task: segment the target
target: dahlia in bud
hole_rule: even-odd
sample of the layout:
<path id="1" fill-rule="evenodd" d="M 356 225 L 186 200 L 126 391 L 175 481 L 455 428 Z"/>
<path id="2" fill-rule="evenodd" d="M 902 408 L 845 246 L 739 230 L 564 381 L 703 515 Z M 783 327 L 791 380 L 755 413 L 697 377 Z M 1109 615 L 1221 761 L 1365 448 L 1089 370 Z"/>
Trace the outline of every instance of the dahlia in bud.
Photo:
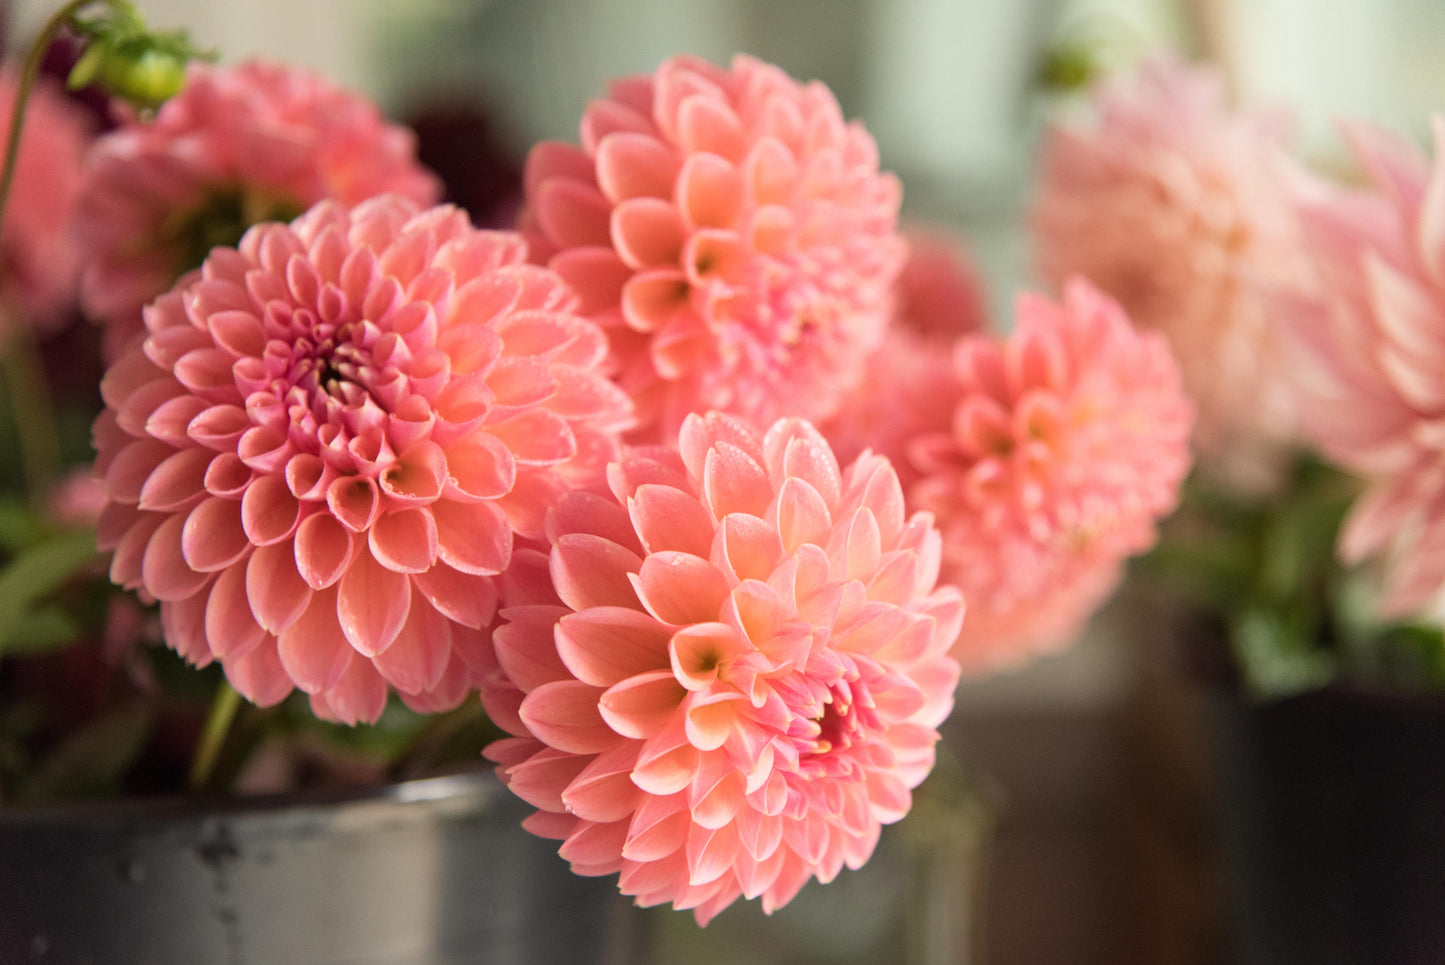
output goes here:
<path id="1" fill-rule="evenodd" d="M 161 107 L 153 118 L 129 117 L 120 127 L 97 140 L 88 159 L 78 220 L 79 236 L 85 255 L 81 297 L 87 314 L 106 325 L 106 345 L 111 358 L 141 329 L 141 308 L 199 265 L 214 246 L 234 246 L 249 226 L 266 220 L 289 220 L 325 198 L 351 206 L 380 193 L 400 194 L 420 204 L 433 204 L 440 195 L 440 182 L 416 162 L 411 131 L 386 122 L 372 103 L 305 70 L 250 61 L 234 68 L 191 63 L 183 90 Z"/>
<path id="2" fill-rule="evenodd" d="M 560 273 L 582 294 L 584 310 L 610 328 L 623 386 L 633 395 L 654 439 L 673 439 L 685 414 L 710 409 L 728 410 L 765 425 L 780 416 L 826 417 L 861 376 L 866 355 L 879 343 L 888 316 L 891 286 L 904 252 L 895 227 L 901 192 L 897 179 L 879 172 L 876 145 L 859 124 L 845 122 L 834 96 L 820 83 L 800 85 L 777 68 L 740 55 L 725 69 L 687 56 L 666 61 L 654 74 L 620 80 L 588 108 L 581 124 L 581 147 L 548 142 L 534 148 L 526 164 L 524 229 L 534 241 L 534 255 Z"/>
<path id="3" fill-rule="evenodd" d="M 1445 453 L 1440 430 L 1445 413 L 1441 374 L 1445 356 L 1445 116 L 1433 119 L 1434 160 L 1427 158 L 1414 144 L 1382 130 L 1362 125 L 1347 127 L 1348 139 L 1371 184 L 1365 189 L 1343 189 L 1300 176 L 1294 196 L 1302 241 L 1313 268 L 1309 284 L 1279 294 L 1274 304 L 1299 356 L 1293 368 L 1305 435 L 1330 458 L 1368 480 L 1368 488 L 1347 517 L 1339 548 L 1347 563 L 1381 557 L 1385 582 L 1383 610 L 1392 617 L 1422 615 L 1437 622 L 1445 619 Z"/>
<path id="4" fill-rule="evenodd" d="M 1194 438 L 1200 470 L 1245 495 L 1269 491 L 1280 483 L 1294 443 L 1294 416 L 1277 329 L 1264 303 L 1263 288 L 1291 281 L 1303 267 L 1280 175 L 1287 124 L 1275 113 L 1231 109 L 1226 103 L 1221 79 L 1209 70 L 1155 58 L 1126 81 L 1101 85 L 1094 97 L 1097 117 L 1093 126 L 1056 125 L 1045 141 L 1032 221 L 1038 263 L 1043 276 L 1054 285 L 1081 274 L 1119 301 L 1135 324 L 1166 336 L 1199 412 Z"/>
<path id="5" fill-rule="evenodd" d="M 828 882 L 845 866 L 856 869 L 872 854 L 882 824 L 900 820 L 934 761 L 935 729 L 950 711 L 959 666 L 947 655 L 964 611 L 956 589 L 935 587 L 941 541 L 927 514 L 905 517 L 902 492 L 886 459 L 867 455 L 841 471 L 824 439 L 806 421 L 781 419 L 762 436 L 732 416 L 688 416 L 674 450 L 638 449 L 608 470 L 609 494 L 572 493 L 550 521 L 551 555 L 520 550 L 494 640 L 496 669 L 482 690 L 494 720 L 515 735 L 486 750 L 513 791 L 538 808 L 525 827 L 563 842 L 559 851 L 579 874 L 620 874 L 620 889 L 644 905 L 671 903 L 705 923 L 741 895 L 772 911 L 790 900 L 811 877 Z"/>
<path id="6" fill-rule="evenodd" d="M 1062 305 L 1031 294 L 1019 298 L 1016 329 L 1005 340 L 979 334 L 961 339 L 954 350 L 959 387 L 948 432 L 920 435 L 911 445 L 911 456 L 923 476 L 909 491 L 910 505 L 935 515 L 944 538 L 943 579 L 957 584 L 969 601 L 970 613 L 954 653 L 965 666 L 983 669 L 1066 644 L 1117 582 L 1124 559 L 1153 545 L 1156 519 L 1172 511 L 1188 468 L 1192 405 L 1183 393 L 1179 371 L 1161 335 L 1136 331 L 1117 304 L 1078 278 L 1066 285 Z"/>
<path id="7" fill-rule="evenodd" d="M 351 209 L 325 201 L 289 225 L 269 222 L 247 231 L 238 249 L 215 248 L 199 272 L 145 310 L 147 338 L 132 344 L 102 381 L 107 408 L 96 424 L 97 463 L 110 497 L 98 526 L 101 548 L 113 551 L 112 578 L 159 600 L 168 644 L 198 666 L 219 660 L 235 689 L 257 704 L 272 704 L 300 687 L 319 716 L 349 722 L 375 720 L 392 689 L 417 710 L 436 711 L 457 705 L 490 664 L 489 630 L 496 602 L 495 577 L 511 560 L 514 534 L 541 538 L 547 512 L 570 486 L 597 484 L 630 417 L 630 402 L 602 371 L 606 338 L 596 325 L 572 313 L 576 300 L 556 275 L 526 263 L 525 242 L 515 234 L 478 231 L 453 207 L 422 209 L 402 198 L 384 195 Z"/>

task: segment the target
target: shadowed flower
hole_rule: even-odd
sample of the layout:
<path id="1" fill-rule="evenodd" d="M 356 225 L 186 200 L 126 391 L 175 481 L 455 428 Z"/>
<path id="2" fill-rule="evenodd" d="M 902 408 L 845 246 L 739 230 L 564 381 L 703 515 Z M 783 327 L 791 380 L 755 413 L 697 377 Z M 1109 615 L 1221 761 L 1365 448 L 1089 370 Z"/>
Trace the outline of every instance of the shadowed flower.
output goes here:
<path id="1" fill-rule="evenodd" d="M 192 62 L 183 91 L 163 105 L 153 119 L 132 117 L 96 142 L 88 159 L 78 225 L 85 254 L 82 300 L 88 315 L 107 325 L 107 345 L 111 358 L 141 329 L 141 309 L 187 271 L 198 267 L 213 246 L 234 246 L 248 227 L 264 220 L 290 220 L 324 198 L 351 206 L 380 193 L 400 194 L 422 205 L 436 202 L 441 184 L 415 161 L 412 132 L 386 122 L 372 103 L 308 71 L 259 61 L 226 68 Z"/>
<path id="2" fill-rule="evenodd" d="M 456 208 L 420 209 L 402 197 L 382 196 L 350 209 L 325 201 L 291 224 L 257 225 L 235 249 L 215 248 L 198 273 L 146 309 L 147 338 L 132 344 L 101 384 L 107 408 L 96 424 L 97 467 L 111 499 L 98 526 L 102 549 L 113 550 L 112 578 L 160 599 L 168 643 L 194 664 L 220 660 L 233 686 L 257 704 L 275 703 L 296 687 L 308 693 L 319 716 L 350 722 L 376 719 L 391 688 L 423 712 L 455 706 L 487 666 L 496 593 L 493 576 L 508 566 L 515 534 L 541 538 L 545 515 L 569 486 L 596 484 L 630 417 L 629 400 L 602 372 L 606 340 L 599 327 L 571 313 L 576 299 L 553 273 L 526 263 L 525 242 L 516 234 L 476 231 Z"/>
<path id="3" fill-rule="evenodd" d="M 768 913 L 789 901 L 811 877 L 828 882 L 845 866 L 856 869 L 872 854 L 882 824 L 900 820 L 934 761 L 935 729 L 950 710 L 959 667 L 946 655 L 962 618 L 962 601 L 953 588 L 936 588 L 939 536 L 925 513 L 905 518 L 901 491 L 887 461 L 870 455 L 841 471 L 823 437 L 802 420 L 780 420 L 761 438 L 735 417 L 713 413 L 684 420 L 679 451 L 640 449 L 609 469 L 610 497 L 573 492 L 551 520 L 551 558 L 530 550 L 514 569 L 495 643 L 497 670 L 482 691 L 492 719 L 518 737 L 496 742 L 486 750 L 513 791 L 539 809 L 525 824 L 538 835 L 562 840 L 560 851 L 579 874 L 620 874 L 620 889 L 644 906 L 669 902 L 705 923 L 739 896 L 757 898 Z"/>
<path id="4" fill-rule="evenodd" d="M 0 336 L 22 322 L 43 335 L 74 306 L 79 260 L 72 234 L 72 219 L 80 187 L 81 159 L 89 137 L 89 123 L 83 111 L 68 101 L 48 80 L 41 80 L 32 91 L 0 239 Z M 9 131 L 18 85 L 15 76 L 7 69 L 0 71 L 0 133 Z"/>
<path id="5" fill-rule="evenodd" d="M 943 580 L 957 584 L 971 605 L 955 654 L 967 668 L 1015 662 L 1035 652 L 1068 644 L 1117 580 L 1124 559 L 1153 545 L 1156 519 L 1172 510 L 1188 467 L 1192 407 L 1183 394 L 1178 370 L 1159 334 L 1136 332 L 1118 305 L 1080 278 L 1067 283 L 1062 305 L 1027 293 L 1018 300 L 1016 329 L 1005 341 L 980 334 L 960 339 L 954 353 L 960 387 L 949 432 L 918 437 L 911 449 L 923 477 L 909 492 L 911 506 L 933 513 L 943 534 Z"/>
<path id="6" fill-rule="evenodd" d="M 1277 335 L 1265 307 L 1260 287 L 1292 278 L 1301 267 L 1292 222 L 1277 173 L 1286 125 L 1273 114 L 1232 112 L 1225 106 L 1221 80 L 1209 71 L 1164 59 L 1146 62 L 1130 83 L 1103 87 L 1096 98 L 1097 124 L 1090 130 L 1055 127 L 1046 140 L 1032 219 L 1038 267 L 1053 285 L 1082 274 L 1119 301 L 1135 324 L 1166 335 L 1199 413 L 1194 438 L 1200 469 L 1245 492 L 1266 491 L 1278 483 L 1293 437 L 1293 416 Z"/>
<path id="7" fill-rule="evenodd" d="M 1378 554 L 1385 560 L 1386 593 L 1382 605 L 1389 616 L 1423 614 L 1439 622 L 1445 615 L 1445 439 L 1440 430 L 1445 407 L 1445 225 L 1445 116 L 1433 120 L 1435 158 L 1432 163 L 1416 146 L 1386 132 L 1361 125 L 1346 129 L 1351 145 L 1373 185 L 1370 190 L 1345 190 L 1301 177 L 1296 196 L 1301 240 L 1313 264 L 1311 284 L 1280 295 L 1275 305 L 1301 356 L 1295 368 L 1304 433 L 1331 459 L 1370 480 L 1367 491 L 1351 511 L 1341 535 L 1340 553 L 1350 564 Z"/>
<path id="8" fill-rule="evenodd" d="M 876 145 L 858 123 L 845 123 L 834 96 L 819 82 L 801 86 L 777 68 L 740 55 L 726 70 L 687 56 L 666 61 L 653 75 L 622 79 L 588 108 L 581 125 L 581 148 L 549 141 L 534 148 L 526 164 L 524 229 L 533 240 L 533 256 L 551 265 L 581 293 L 584 311 L 609 327 L 623 385 L 638 403 L 639 417 L 651 421 L 653 439 L 671 439 L 687 413 L 720 408 L 766 424 L 783 415 L 825 418 L 861 376 L 865 357 L 881 340 L 903 247 L 895 232 L 901 189 L 893 176 L 879 173 Z"/>

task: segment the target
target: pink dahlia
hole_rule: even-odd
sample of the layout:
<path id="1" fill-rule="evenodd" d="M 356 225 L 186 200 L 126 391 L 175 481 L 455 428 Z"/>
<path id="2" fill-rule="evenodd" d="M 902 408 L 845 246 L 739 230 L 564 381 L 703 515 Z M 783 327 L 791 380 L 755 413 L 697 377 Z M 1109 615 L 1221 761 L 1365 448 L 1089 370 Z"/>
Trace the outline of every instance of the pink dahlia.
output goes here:
<path id="1" fill-rule="evenodd" d="M 1153 545 L 1156 519 L 1172 510 L 1188 467 L 1192 406 L 1183 394 L 1179 372 L 1161 335 L 1136 331 L 1118 305 L 1081 278 L 1067 283 L 1062 305 L 1031 294 L 1019 298 L 1016 329 L 1005 341 L 978 334 L 960 339 L 954 354 L 960 384 L 950 430 L 916 439 L 911 454 L 924 477 L 909 492 L 911 504 L 936 516 L 943 534 L 943 579 L 957 584 L 971 604 L 955 654 L 964 665 L 977 666 L 1015 661 L 1036 651 L 1066 645 L 1114 585 L 1124 559 Z"/>
<path id="2" fill-rule="evenodd" d="M 533 240 L 533 256 L 553 267 L 581 293 L 584 310 L 610 329 L 623 383 L 658 439 L 674 438 L 685 414 L 710 409 L 732 411 L 765 425 L 782 415 L 825 418 L 860 377 L 866 355 L 881 339 L 903 247 L 894 230 L 902 190 L 894 177 L 879 173 L 876 144 L 858 123 L 845 123 L 833 94 L 817 82 L 801 86 L 776 67 L 739 55 L 726 70 L 687 56 L 666 61 L 653 75 L 620 80 L 583 116 L 580 147 L 548 142 L 534 148 L 526 164 L 524 226 Z"/>
<path id="3" fill-rule="evenodd" d="M 579 874 L 620 874 L 620 889 L 643 905 L 670 902 L 705 923 L 739 896 L 761 897 L 765 912 L 782 906 L 812 877 L 829 882 L 845 865 L 856 869 L 871 855 L 883 824 L 901 819 L 934 760 L 935 728 L 949 712 L 959 667 L 947 654 L 962 617 L 962 600 L 953 588 L 936 588 L 940 537 L 925 513 L 905 518 L 902 493 L 887 460 L 868 455 L 841 471 L 823 437 L 801 419 L 780 420 L 761 438 L 734 417 L 711 413 L 684 420 L 679 450 L 639 450 L 609 469 L 610 497 L 573 492 L 553 519 L 550 559 L 535 552 L 513 570 L 516 597 L 494 639 L 499 670 L 482 693 L 492 718 L 515 735 L 486 750 L 513 791 L 539 809 L 525 824 L 533 833 L 562 840 L 561 853 Z"/>
<path id="4" fill-rule="evenodd" d="M 248 226 L 267 220 L 289 220 L 325 198 L 351 206 L 380 193 L 399 194 L 426 206 L 440 196 L 440 182 L 416 162 L 411 131 L 386 122 L 371 102 L 303 69 L 252 61 L 234 68 L 191 63 L 183 91 L 164 104 L 153 119 L 130 117 L 118 129 L 98 139 L 88 159 L 79 217 L 80 236 L 85 252 L 82 300 L 87 313 L 106 324 L 111 354 L 141 329 L 141 307 L 169 288 L 184 272 L 197 268 L 214 245 L 234 246 Z"/>
<path id="5" fill-rule="evenodd" d="M 45 79 L 34 88 L 26 112 L 24 131 L 0 236 L 0 332 L 21 322 L 42 333 L 63 319 L 75 301 L 79 262 L 71 230 L 80 184 L 81 159 L 89 139 L 89 124 L 82 110 L 71 103 Z M 9 131 L 18 87 L 17 78 L 7 69 L 0 71 L 0 133 Z"/>
<path id="6" fill-rule="evenodd" d="M 1297 367 L 1302 430 L 1327 456 L 1369 480 L 1367 492 L 1349 513 L 1339 550 L 1349 563 L 1377 555 L 1385 558 L 1385 609 L 1393 616 L 1423 613 L 1439 621 L 1445 614 L 1445 437 L 1440 430 L 1445 413 L 1441 374 L 1445 369 L 1445 116 L 1433 120 L 1435 159 L 1430 161 L 1412 144 L 1380 130 L 1358 125 L 1346 131 L 1372 185 L 1369 190 L 1346 190 L 1313 182 L 1301 183 L 1297 205 L 1301 239 L 1314 268 L 1311 284 L 1278 298 L 1282 320 L 1302 354 Z"/>
<path id="7" fill-rule="evenodd" d="M 376 719 L 391 688 L 424 712 L 455 706 L 488 666 L 497 574 L 509 564 L 515 534 L 541 538 L 546 514 L 569 486 L 597 484 L 631 415 L 627 398 L 603 373 L 606 338 L 596 325 L 571 313 L 576 299 L 553 273 L 528 264 L 520 235 L 475 230 L 462 212 L 446 206 L 425 210 L 396 196 L 382 196 L 351 209 L 326 201 L 291 223 L 256 225 L 235 249 L 214 248 L 199 272 L 145 310 L 147 333 L 112 366 L 101 385 L 107 408 L 96 424 L 97 464 L 110 498 L 99 525 L 101 547 L 113 551 L 112 578 L 160 600 L 168 643 L 196 665 L 219 660 L 233 685 L 256 704 L 273 704 L 298 686 L 320 716 L 351 722 Z"/>
<path id="8" fill-rule="evenodd" d="M 981 280 L 960 240 L 938 229 L 914 229 L 907 231 L 908 257 L 895 283 L 895 308 L 880 346 L 867 361 L 868 378 L 845 395 L 838 410 L 820 426 L 841 461 L 851 461 L 867 449 L 886 457 L 893 465 L 906 492 L 919 476 L 906 455 L 912 439 L 920 434 L 943 432 L 949 427 L 959 387 L 952 363 L 952 344 L 957 337 L 986 328 L 987 312 Z"/>
<path id="9" fill-rule="evenodd" d="M 1276 174 L 1286 127 L 1275 114 L 1235 112 L 1226 107 L 1220 78 L 1206 70 L 1163 59 L 1145 63 L 1130 83 L 1102 88 L 1096 99 L 1097 123 L 1088 131 L 1059 126 L 1048 134 L 1033 213 L 1033 229 L 1039 268 L 1052 285 L 1081 274 L 1118 300 L 1136 324 L 1165 334 L 1182 369 L 1185 387 L 1198 406 L 1195 440 L 1201 469 L 1244 492 L 1266 490 L 1276 483 L 1293 437 L 1293 416 L 1279 344 L 1260 287 L 1293 277 L 1300 264 L 1287 202 Z"/>

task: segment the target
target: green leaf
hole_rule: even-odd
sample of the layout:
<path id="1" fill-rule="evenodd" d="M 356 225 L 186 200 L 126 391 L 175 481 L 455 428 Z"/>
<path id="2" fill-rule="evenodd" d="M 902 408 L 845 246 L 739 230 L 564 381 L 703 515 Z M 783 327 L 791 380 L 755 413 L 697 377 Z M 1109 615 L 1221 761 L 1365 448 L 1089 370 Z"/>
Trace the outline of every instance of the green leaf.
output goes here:
<path id="1" fill-rule="evenodd" d="M 29 779 L 17 789 L 17 797 L 36 802 L 75 798 L 108 796 L 117 792 L 125 775 L 144 750 L 155 724 L 155 709 L 146 702 L 136 701 L 104 714 L 69 736 L 41 761 Z"/>
<path id="2" fill-rule="evenodd" d="M 23 636 L 28 621 L 32 619 L 35 604 L 99 560 L 94 533 L 90 528 L 64 531 L 19 553 L 0 572 L 0 654 L 44 649 L 40 640 L 28 640 Z"/>

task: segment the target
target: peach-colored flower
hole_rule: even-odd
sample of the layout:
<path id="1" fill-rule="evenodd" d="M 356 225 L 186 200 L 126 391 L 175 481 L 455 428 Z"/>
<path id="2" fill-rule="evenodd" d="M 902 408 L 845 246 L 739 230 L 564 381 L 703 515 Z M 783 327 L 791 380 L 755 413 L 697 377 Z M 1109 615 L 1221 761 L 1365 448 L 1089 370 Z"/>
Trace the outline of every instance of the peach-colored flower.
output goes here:
<path id="1" fill-rule="evenodd" d="M 678 452 L 640 449 L 609 469 L 610 496 L 573 492 L 551 520 L 551 559 L 534 552 L 511 571 L 517 585 L 494 638 L 498 668 L 482 694 L 493 719 L 518 737 L 496 742 L 486 750 L 513 791 L 539 809 L 525 825 L 539 835 L 562 840 L 561 853 L 579 874 L 620 874 L 620 888 L 643 905 L 670 902 L 705 923 L 739 896 L 761 897 L 765 912 L 783 905 L 813 876 L 824 882 L 869 858 L 883 824 L 900 819 L 911 806 L 911 791 L 932 768 L 937 726 L 949 712 L 959 667 L 946 655 L 963 615 L 955 589 L 935 587 L 940 549 L 938 533 L 925 513 L 905 518 L 902 493 L 886 460 L 868 455 L 841 471 L 824 439 L 805 421 L 780 419 L 762 438 L 737 418 L 714 412 L 685 419 Z"/>
<path id="2" fill-rule="evenodd" d="M 1120 301 L 1134 323 L 1167 336 L 1199 412 L 1194 439 L 1201 469 L 1243 492 L 1266 491 L 1278 482 L 1293 438 L 1293 415 L 1277 338 L 1259 288 L 1292 277 L 1300 268 L 1292 221 L 1277 174 L 1286 125 L 1274 113 L 1231 111 L 1225 106 L 1220 79 L 1209 71 L 1163 58 L 1145 62 L 1131 82 L 1102 88 L 1096 99 L 1097 124 L 1090 130 L 1056 126 L 1048 135 L 1032 220 L 1039 268 L 1052 285 L 1081 274 Z"/>
<path id="3" fill-rule="evenodd" d="M 69 102 L 48 80 L 41 79 L 33 89 L 26 113 L 25 125 L 0 237 L 0 332 L 20 322 L 43 334 L 64 318 L 75 303 L 79 261 L 71 230 L 73 214 L 80 188 L 81 158 L 89 138 L 89 124 L 83 111 Z M 16 76 L 8 69 L 0 70 L 0 132 L 8 132 L 18 88 Z"/>
<path id="4" fill-rule="evenodd" d="M 1297 203 L 1301 239 L 1314 268 L 1310 285 L 1280 294 L 1275 304 L 1300 356 L 1295 367 L 1303 431 L 1327 456 L 1369 480 L 1367 491 L 1351 511 L 1341 536 L 1340 552 L 1349 563 L 1380 555 L 1385 563 L 1384 611 L 1393 616 L 1425 614 L 1436 620 L 1445 618 L 1445 443 L 1440 427 L 1445 421 L 1445 223 L 1445 115 L 1433 119 L 1435 157 L 1432 163 L 1416 146 L 1386 132 L 1361 125 L 1347 129 L 1352 147 L 1373 184 L 1370 190 L 1345 190 L 1299 176 Z"/>
<path id="5" fill-rule="evenodd" d="M 267 220 L 289 220 L 325 198 L 353 205 L 380 193 L 400 194 L 420 204 L 433 204 L 440 195 L 440 182 L 416 162 L 411 131 L 386 122 L 372 103 L 308 71 L 254 60 L 231 68 L 191 63 L 183 91 L 163 105 L 152 120 L 133 116 L 96 142 L 88 159 L 79 217 L 80 238 L 85 250 L 81 302 L 91 317 L 106 324 L 110 357 L 141 329 L 141 308 L 188 271 L 197 267 L 214 245 L 234 246 L 248 226 Z"/>
<path id="6" fill-rule="evenodd" d="M 959 340 L 954 358 L 961 385 L 950 432 L 918 437 L 911 452 L 924 477 L 909 492 L 911 506 L 934 513 L 944 537 L 943 579 L 960 587 L 971 607 L 955 654 L 966 667 L 1016 661 L 1038 650 L 1065 645 L 1113 585 L 1123 560 L 1153 544 L 1156 519 L 1172 510 L 1188 467 L 1192 412 L 1166 344 L 1157 333 L 1138 333 L 1118 305 L 1081 278 L 1067 283 L 1062 305 L 1034 295 L 1020 296 L 1016 329 L 1006 340 L 977 334 Z"/>
<path id="7" fill-rule="evenodd" d="M 569 486 L 597 484 L 630 417 L 630 402 L 602 371 L 606 338 L 596 325 L 571 313 L 576 299 L 555 274 L 526 263 L 525 243 L 518 234 L 475 231 L 462 212 L 446 206 L 425 210 L 398 196 L 381 196 L 351 209 L 324 201 L 290 225 L 269 222 L 247 231 L 238 249 L 214 248 L 200 272 L 146 309 L 147 338 L 126 350 L 101 384 L 107 410 L 96 423 L 97 463 L 111 498 L 99 525 L 101 548 L 114 551 L 112 578 L 160 599 L 168 643 L 196 665 L 218 659 L 235 688 L 258 704 L 274 703 L 299 686 L 320 716 L 351 722 L 376 719 L 391 687 L 418 710 L 456 706 L 486 666 L 498 574 L 510 561 L 514 533 L 540 539 L 546 513 Z"/>
<path id="8" fill-rule="evenodd" d="M 741 55 L 724 69 L 687 56 L 666 61 L 653 75 L 622 79 L 588 109 L 581 124 L 582 147 L 546 142 L 534 148 L 526 164 L 524 228 L 534 240 L 534 255 L 562 274 L 582 295 L 584 310 L 610 328 L 622 383 L 638 403 L 639 418 L 651 420 L 653 439 L 672 438 L 686 413 L 720 408 L 765 424 L 780 416 L 826 417 L 861 376 L 866 355 L 880 342 L 904 246 L 895 233 L 901 190 L 895 178 L 880 173 L 874 140 L 856 123 L 845 123 L 833 94 L 817 82 L 801 86 L 775 67 Z"/>
<path id="9" fill-rule="evenodd" d="M 952 345 L 957 336 L 985 329 L 987 312 L 983 287 L 961 240 L 939 229 L 908 229 L 908 257 L 895 283 L 895 308 L 882 343 L 867 361 L 868 378 L 846 394 L 837 412 L 820 425 L 839 459 L 847 463 L 868 449 L 890 460 L 906 493 L 919 475 L 907 457 L 907 446 L 919 434 L 947 431 L 959 388 L 952 362 Z"/>

